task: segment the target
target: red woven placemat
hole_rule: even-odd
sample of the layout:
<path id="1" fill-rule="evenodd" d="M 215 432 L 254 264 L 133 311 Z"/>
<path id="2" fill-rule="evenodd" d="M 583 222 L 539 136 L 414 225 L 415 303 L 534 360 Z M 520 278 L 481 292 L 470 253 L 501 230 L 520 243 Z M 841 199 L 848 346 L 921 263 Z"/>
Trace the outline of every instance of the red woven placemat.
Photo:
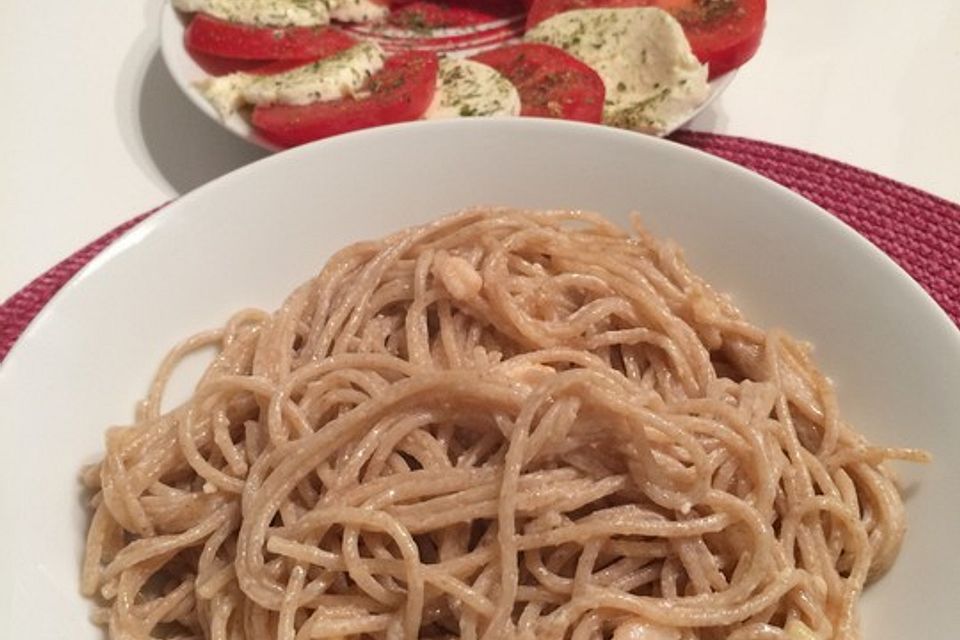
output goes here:
<path id="1" fill-rule="evenodd" d="M 960 325 L 960 206 L 919 190 L 869 172 L 813 154 L 768 143 L 708 133 L 682 132 L 672 137 L 679 142 L 698 148 L 751 169 L 789 188 L 821 206 L 856 229 L 895 260 L 922 285 L 956 322 Z M 130 228 L 157 210 L 131 219 L 53 267 L 0 305 L 0 362 L 6 356 L 13 344 L 30 322 L 57 291 L 81 268 L 103 249 Z"/>

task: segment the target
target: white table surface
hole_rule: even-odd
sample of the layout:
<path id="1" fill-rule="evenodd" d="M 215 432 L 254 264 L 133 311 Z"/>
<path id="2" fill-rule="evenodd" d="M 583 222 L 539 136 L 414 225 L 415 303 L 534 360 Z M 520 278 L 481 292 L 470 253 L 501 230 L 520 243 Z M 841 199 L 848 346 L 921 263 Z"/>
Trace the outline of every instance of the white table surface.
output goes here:
<path id="1" fill-rule="evenodd" d="M 123 221 L 262 156 L 266 153 L 236 138 L 194 109 L 173 83 L 158 52 L 158 19 L 163 0 L 57 3 L 56 10 L 39 10 L 32 0 L 0 1 L 0 267 L 0 301 L 60 260 Z M 919 4 L 900 0 L 769 0 L 768 23 L 762 48 L 720 99 L 693 123 L 693 128 L 766 140 L 812 151 L 865 168 L 960 202 L 960 3 L 955 0 L 927 0 Z"/>

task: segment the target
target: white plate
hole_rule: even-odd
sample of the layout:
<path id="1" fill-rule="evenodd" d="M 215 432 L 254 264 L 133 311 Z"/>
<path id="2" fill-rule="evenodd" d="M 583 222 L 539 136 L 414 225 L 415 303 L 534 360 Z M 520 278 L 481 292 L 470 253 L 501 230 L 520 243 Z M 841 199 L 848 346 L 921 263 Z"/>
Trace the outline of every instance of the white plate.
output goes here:
<path id="1" fill-rule="evenodd" d="M 934 453 L 936 462 L 923 468 L 905 466 L 910 529 L 901 557 L 891 573 L 867 591 L 863 606 L 866 639 L 956 639 L 956 599 L 960 589 L 960 513 L 956 498 L 960 482 L 960 333 L 929 297 L 888 258 L 839 221 L 789 191 L 736 166 L 670 142 L 601 127 L 534 119 L 417 123 L 354 133 L 272 156 L 189 193 L 117 241 L 70 282 L 40 314 L 0 368 L 3 439 L 0 460 L 0 627 L 10 639 L 103 638 L 88 621 L 89 605 L 77 592 L 78 569 L 86 520 L 76 471 L 100 455 L 105 426 L 128 421 L 160 358 L 175 342 L 200 329 L 220 325 L 232 311 L 251 305 L 272 309 L 298 284 L 316 271 L 334 249 L 473 204 L 590 208 L 622 221 L 629 210 L 641 210 L 653 231 L 681 241 L 693 266 L 719 287 L 733 293 L 749 316 L 761 323 L 780 325 L 817 345 L 817 358 L 838 383 L 843 412 L 876 442 L 924 447 Z"/>
<path id="2" fill-rule="evenodd" d="M 223 119 L 196 87 L 196 83 L 210 76 L 197 62 L 184 45 L 184 35 L 189 16 L 176 11 L 170 3 L 164 3 L 160 18 L 161 48 L 162 57 L 174 81 L 191 102 L 201 111 L 216 122 L 241 138 L 271 151 L 277 151 L 282 149 L 261 136 L 252 126 L 249 120 L 249 114 L 244 110 Z M 736 75 L 736 71 L 732 71 L 710 82 L 710 93 L 707 100 L 690 115 L 688 121 L 693 119 L 711 104 L 713 100 L 723 92 Z"/>

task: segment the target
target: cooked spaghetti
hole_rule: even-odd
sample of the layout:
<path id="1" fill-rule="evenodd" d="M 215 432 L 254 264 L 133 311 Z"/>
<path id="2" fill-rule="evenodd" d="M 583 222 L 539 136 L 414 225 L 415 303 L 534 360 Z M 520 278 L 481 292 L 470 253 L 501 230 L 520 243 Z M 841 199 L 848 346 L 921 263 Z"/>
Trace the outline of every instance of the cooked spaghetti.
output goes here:
<path id="1" fill-rule="evenodd" d="M 475 209 L 340 251 L 275 312 L 241 311 L 222 328 L 195 336 L 176 348 L 163 363 L 133 425 L 108 430 L 104 459 L 83 473 L 93 494 L 81 589 L 98 602 L 95 617 L 115 639 L 159 637 L 228 639 L 403 638 L 630 640 L 851 638 L 858 636 L 857 602 L 863 586 L 893 563 L 904 532 L 903 501 L 883 461 L 893 458 L 923 460 L 922 452 L 873 446 L 840 417 L 832 385 L 813 363 L 809 346 L 779 331 L 760 330 L 686 266 L 677 246 L 658 241 L 637 225 L 632 237 L 596 214 Z M 171 411 L 160 411 L 166 381 L 185 354 L 214 345 L 217 353 L 188 401 Z"/>

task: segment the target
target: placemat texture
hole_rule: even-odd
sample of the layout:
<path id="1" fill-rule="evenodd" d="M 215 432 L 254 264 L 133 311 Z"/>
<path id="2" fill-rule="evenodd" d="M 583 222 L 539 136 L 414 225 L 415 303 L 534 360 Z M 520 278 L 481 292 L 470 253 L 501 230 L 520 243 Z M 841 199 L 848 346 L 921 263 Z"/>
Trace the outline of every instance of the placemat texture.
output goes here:
<path id="1" fill-rule="evenodd" d="M 956 323 L 960 324 L 960 206 L 912 187 L 822 156 L 765 142 L 715 134 L 684 131 L 673 135 L 672 139 L 742 165 L 787 187 L 819 205 L 857 230 L 897 262 L 930 293 Z M 154 213 L 156 209 L 131 219 L 78 251 L 40 276 L 0 305 L 0 362 L 6 356 L 13 344 L 34 317 L 67 281 L 96 255 L 130 228 Z"/>

